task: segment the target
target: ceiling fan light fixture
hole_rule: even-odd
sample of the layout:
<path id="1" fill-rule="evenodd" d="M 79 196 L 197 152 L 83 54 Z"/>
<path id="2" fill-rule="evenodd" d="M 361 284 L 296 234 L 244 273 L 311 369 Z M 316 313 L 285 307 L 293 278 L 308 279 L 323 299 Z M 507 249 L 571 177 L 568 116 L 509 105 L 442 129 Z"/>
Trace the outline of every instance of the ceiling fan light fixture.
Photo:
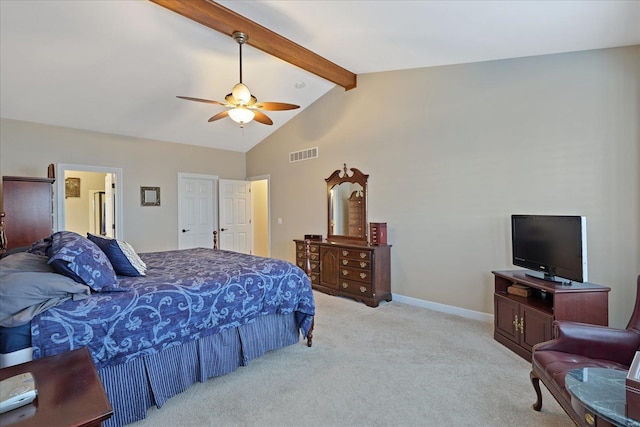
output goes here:
<path id="1" fill-rule="evenodd" d="M 239 105 L 244 105 L 248 104 L 251 100 L 251 94 L 248 87 L 242 83 L 237 83 L 232 90 L 232 95 Z"/>
<path id="2" fill-rule="evenodd" d="M 242 127 L 247 123 L 251 122 L 254 118 L 256 114 L 252 111 L 242 106 L 238 106 L 238 107 L 231 109 L 228 114 L 231 119 L 237 123 Z"/>
<path id="3" fill-rule="evenodd" d="M 211 104 L 216 104 L 230 109 L 214 115 L 208 121 L 210 122 L 229 117 L 243 128 L 244 125 L 254 120 L 259 123 L 266 125 L 272 125 L 273 121 L 262 111 L 275 111 L 292 110 L 300 107 L 297 105 L 279 102 L 262 102 L 258 103 L 257 98 L 250 92 L 248 87 L 242 81 L 242 46 L 248 38 L 246 34 L 236 31 L 232 35 L 239 45 L 239 66 L 240 76 L 239 82 L 233 87 L 232 92 L 225 96 L 225 102 L 182 96 L 178 96 L 178 98 Z"/>

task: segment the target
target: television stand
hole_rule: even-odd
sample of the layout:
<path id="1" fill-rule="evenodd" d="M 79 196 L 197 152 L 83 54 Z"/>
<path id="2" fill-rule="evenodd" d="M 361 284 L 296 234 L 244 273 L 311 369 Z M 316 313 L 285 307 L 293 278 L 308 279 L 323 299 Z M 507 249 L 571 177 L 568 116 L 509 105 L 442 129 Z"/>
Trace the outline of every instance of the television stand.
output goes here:
<path id="1" fill-rule="evenodd" d="M 608 294 L 611 288 L 591 283 L 574 283 L 569 286 L 529 275 L 527 270 L 517 270 L 513 271 L 493 271 L 495 284 L 494 301 L 494 339 L 530 362 L 533 345 L 553 338 L 553 321 L 564 320 L 608 326 Z M 523 285 L 529 288 L 529 296 L 522 296 L 508 293 L 507 288 L 515 284 Z"/>

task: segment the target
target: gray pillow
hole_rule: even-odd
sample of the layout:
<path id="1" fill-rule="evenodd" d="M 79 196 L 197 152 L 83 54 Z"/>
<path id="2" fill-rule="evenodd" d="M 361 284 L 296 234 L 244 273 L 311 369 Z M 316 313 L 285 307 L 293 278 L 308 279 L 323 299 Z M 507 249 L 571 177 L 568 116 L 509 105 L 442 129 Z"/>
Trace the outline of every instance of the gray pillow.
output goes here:
<path id="1" fill-rule="evenodd" d="M 54 272 L 53 268 L 48 263 L 48 256 L 38 255 L 33 253 L 23 252 L 12 254 L 0 259 L 0 272 L 4 273 L 7 272 Z"/>
<path id="2" fill-rule="evenodd" d="M 76 282 L 72 279 L 54 272 L 47 264 L 47 258 L 33 254 L 22 253 L 11 255 L 0 260 L 0 326 L 7 327 L 14 327 L 28 323 L 36 315 L 71 298 L 80 299 L 88 297 L 91 293 L 89 286 Z"/>

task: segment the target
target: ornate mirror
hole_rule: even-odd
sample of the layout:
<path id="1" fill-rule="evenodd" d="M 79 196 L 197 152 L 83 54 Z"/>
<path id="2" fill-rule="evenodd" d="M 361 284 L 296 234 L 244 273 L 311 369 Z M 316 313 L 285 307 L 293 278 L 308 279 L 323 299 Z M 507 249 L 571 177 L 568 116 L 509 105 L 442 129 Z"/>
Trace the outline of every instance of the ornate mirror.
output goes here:
<path id="1" fill-rule="evenodd" d="M 356 168 L 352 168 L 350 177 L 345 163 L 341 176 L 341 171 L 337 170 L 327 179 L 328 207 L 328 240 L 347 240 L 367 242 L 367 181 L 368 177 Z"/>

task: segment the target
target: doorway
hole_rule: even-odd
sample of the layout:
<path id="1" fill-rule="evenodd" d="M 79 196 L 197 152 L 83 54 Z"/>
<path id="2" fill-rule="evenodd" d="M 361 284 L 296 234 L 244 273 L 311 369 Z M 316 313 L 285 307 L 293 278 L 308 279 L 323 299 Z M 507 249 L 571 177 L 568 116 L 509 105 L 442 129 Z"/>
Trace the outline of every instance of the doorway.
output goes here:
<path id="1" fill-rule="evenodd" d="M 270 175 L 263 175 L 249 178 L 251 188 L 251 197 L 253 240 L 253 254 L 265 257 L 270 257 L 270 239 L 271 235 L 270 230 Z"/>
<path id="2" fill-rule="evenodd" d="M 122 226 L 123 220 L 122 197 L 122 169 L 87 165 L 57 164 L 56 194 L 57 220 L 57 230 L 64 230 L 73 231 L 84 236 L 90 231 L 93 235 L 96 230 L 100 230 L 102 235 L 119 239 L 123 239 Z M 100 195 L 102 191 L 104 195 Z"/>
<path id="3" fill-rule="evenodd" d="M 218 248 L 243 252 L 265 257 L 270 257 L 270 216 L 269 189 L 270 175 L 265 175 L 248 178 L 247 181 L 233 180 L 219 180 L 218 176 L 183 173 L 178 173 L 178 246 L 180 250 L 190 247 L 211 247 L 212 241 L 211 237 L 212 231 L 193 233 L 193 227 L 204 220 L 195 221 L 196 217 L 203 218 L 203 206 L 212 207 L 213 230 L 217 230 L 218 242 Z M 205 201 L 199 197 L 190 197 L 188 186 L 205 188 L 206 181 L 213 181 L 213 202 Z M 248 200 L 244 197 L 229 196 L 230 202 L 226 202 L 226 187 L 234 188 L 239 186 L 247 189 L 250 195 Z M 236 226 L 238 222 L 246 222 L 244 230 L 240 233 L 228 229 Z M 233 238 L 239 234 L 243 234 L 244 239 Z M 202 239 L 196 239 L 194 234 L 200 234 Z M 237 221 L 238 216 L 248 221 Z M 245 200 L 241 204 L 238 200 Z M 201 206 L 197 210 L 194 206 Z"/>

